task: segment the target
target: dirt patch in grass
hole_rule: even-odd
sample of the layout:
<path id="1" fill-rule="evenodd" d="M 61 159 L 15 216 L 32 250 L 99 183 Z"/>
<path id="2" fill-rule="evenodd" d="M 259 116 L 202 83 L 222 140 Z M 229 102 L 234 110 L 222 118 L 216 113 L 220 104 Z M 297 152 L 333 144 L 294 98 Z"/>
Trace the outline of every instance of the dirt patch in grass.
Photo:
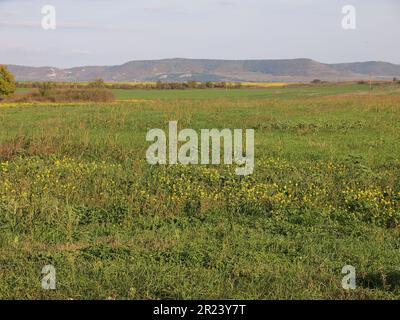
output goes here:
<path id="1" fill-rule="evenodd" d="M 29 138 L 23 137 L 17 137 L 11 140 L 0 144 L 0 160 L 10 160 L 18 156 L 47 156 L 56 153 L 58 143 L 53 139 L 48 139 L 34 140 Z"/>

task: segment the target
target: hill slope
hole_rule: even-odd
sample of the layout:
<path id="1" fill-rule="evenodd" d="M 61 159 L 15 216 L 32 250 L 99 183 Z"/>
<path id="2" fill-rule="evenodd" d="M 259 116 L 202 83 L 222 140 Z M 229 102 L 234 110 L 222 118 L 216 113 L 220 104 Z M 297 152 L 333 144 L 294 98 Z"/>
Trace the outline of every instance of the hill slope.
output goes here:
<path id="1" fill-rule="evenodd" d="M 87 81 L 97 78 L 102 78 L 107 81 L 186 81 L 190 80 L 203 81 L 309 81 L 317 78 L 323 80 L 347 80 L 366 79 L 371 76 L 375 79 L 390 79 L 394 77 L 400 77 L 400 65 L 383 62 L 362 62 L 335 64 L 325 64 L 309 59 L 271 60 L 222 60 L 200 59 L 179 59 L 173 59 L 138 61 L 132 61 L 121 65 L 111 66 L 88 66 L 65 69 L 49 67 L 32 67 L 9 65 L 9 69 L 15 74 L 17 80 L 51 81 Z"/>

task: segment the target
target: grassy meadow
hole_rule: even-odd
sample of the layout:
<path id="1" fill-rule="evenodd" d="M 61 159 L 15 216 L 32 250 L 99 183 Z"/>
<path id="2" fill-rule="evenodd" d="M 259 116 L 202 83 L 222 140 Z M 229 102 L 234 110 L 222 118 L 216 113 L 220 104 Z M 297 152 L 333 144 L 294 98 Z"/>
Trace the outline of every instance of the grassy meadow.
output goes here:
<path id="1" fill-rule="evenodd" d="M 259 89 L 113 90 L 118 101 L 109 103 L 2 103 L 0 108 L 0 299 L 17 299 L 400 299 L 400 85 L 377 86 L 370 92 L 368 84 L 337 84 L 333 85 L 278 87 Z M 235 166 L 150 166 L 144 158 L 149 144 L 145 138 L 148 130 L 154 128 L 167 129 L 168 121 L 174 121 L 182 128 L 204 129 L 211 128 L 255 128 L 255 167 L 253 176 L 235 176 Z M 41 289 L 41 268 L 50 263 L 57 269 L 57 289 L 48 291 Z M 345 264 L 355 266 L 357 273 L 357 289 L 348 291 L 342 288 L 342 268 Z"/>

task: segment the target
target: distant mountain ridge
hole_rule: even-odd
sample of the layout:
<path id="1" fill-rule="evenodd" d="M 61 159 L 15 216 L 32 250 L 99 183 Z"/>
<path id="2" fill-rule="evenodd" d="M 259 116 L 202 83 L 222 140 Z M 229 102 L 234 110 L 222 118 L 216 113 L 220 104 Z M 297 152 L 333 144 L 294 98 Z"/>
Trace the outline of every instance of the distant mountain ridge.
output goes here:
<path id="1" fill-rule="evenodd" d="M 13 65 L 8 66 L 19 81 L 89 81 L 99 77 L 107 81 L 177 81 L 181 82 L 190 80 L 199 81 L 307 81 L 315 79 L 335 81 L 351 80 L 380 79 L 391 79 L 395 77 L 400 78 L 400 65 L 378 61 L 330 64 L 321 63 L 310 59 L 260 60 L 227 60 L 205 59 L 189 59 L 178 58 L 174 59 L 131 61 L 121 65 L 109 66 L 87 66 L 63 69 L 51 67 L 32 67 Z"/>

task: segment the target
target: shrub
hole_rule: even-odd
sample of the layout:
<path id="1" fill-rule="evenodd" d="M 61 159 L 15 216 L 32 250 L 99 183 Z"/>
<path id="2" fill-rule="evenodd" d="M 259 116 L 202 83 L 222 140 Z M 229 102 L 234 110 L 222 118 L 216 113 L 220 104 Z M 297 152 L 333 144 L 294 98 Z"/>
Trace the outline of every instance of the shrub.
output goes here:
<path id="1" fill-rule="evenodd" d="M 94 88 L 72 89 L 55 89 L 47 84 L 39 88 L 38 92 L 34 92 L 16 96 L 7 100 L 10 102 L 111 102 L 115 100 L 113 93 L 107 89 Z"/>
<path id="2" fill-rule="evenodd" d="M 197 82 L 195 81 L 189 81 L 187 82 L 188 88 L 196 88 L 197 86 Z"/>
<path id="3" fill-rule="evenodd" d="M 88 83 L 88 87 L 91 88 L 105 88 L 106 86 L 104 80 L 100 78 L 94 80 L 93 81 Z"/>
<path id="4" fill-rule="evenodd" d="M 51 82 L 41 82 L 40 84 L 39 82 L 37 86 L 40 96 L 45 97 L 49 97 L 51 92 L 51 90 L 55 88 L 55 84 Z"/>
<path id="5" fill-rule="evenodd" d="M 8 71 L 7 67 L 5 66 L 0 65 L 0 100 L 4 97 L 8 96 L 14 93 L 16 88 L 16 84 L 15 79 L 12 73 Z"/>
<path id="6" fill-rule="evenodd" d="M 153 82 L 139 82 L 125 83 L 123 82 L 107 83 L 102 79 L 96 79 L 89 83 L 69 82 L 53 82 L 51 85 L 58 89 L 83 89 L 87 88 L 128 89 L 154 89 L 171 90 L 196 89 L 216 88 L 223 89 L 240 89 L 243 85 L 239 82 L 213 82 L 209 81 L 205 82 L 194 81 L 182 82 L 167 82 L 163 81 Z M 42 87 L 42 83 L 40 82 L 22 81 L 24 82 L 17 82 L 17 87 L 22 88 L 38 88 Z"/>
<path id="7" fill-rule="evenodd" d="M 85 89 L 69 89 L 65 90 L 61 89 L 55 91 L 54 96 L 55 102 L 59 102 L 68 101 L 72 102 L 75 101 L 82 101 L 105 102 L 110 102 L 114 100 L 114 96 L 110 90 L 97 88 L 89 88 Z"/>

